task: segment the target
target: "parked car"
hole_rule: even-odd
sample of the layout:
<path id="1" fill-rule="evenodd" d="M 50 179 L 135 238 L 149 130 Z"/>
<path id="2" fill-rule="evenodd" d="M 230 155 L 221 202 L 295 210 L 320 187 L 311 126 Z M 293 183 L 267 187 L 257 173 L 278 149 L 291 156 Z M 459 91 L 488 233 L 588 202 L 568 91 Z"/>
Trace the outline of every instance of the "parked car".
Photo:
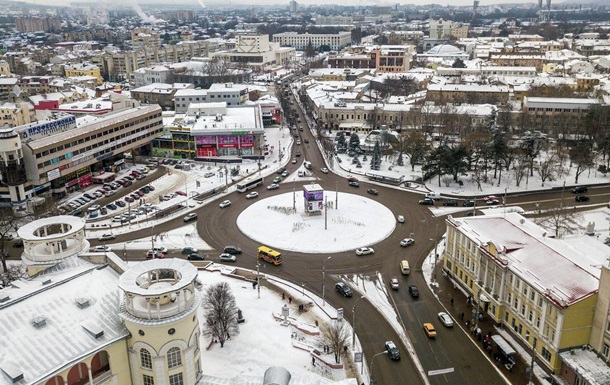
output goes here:
<path id="1" fill-rule="evenodd" d="M 209 178 L 214 176 L 216 174 L 213 172 L 206 172 L 204 175 L 205 178 Z"/>
<path id="2" fill-rule="evenodd" d="M 419 296 L 419 291 L 417 287 L 418 286 L 412 285 L 411 284 L 408 288 L 408 290 L 410 294 L 413 298 L 418 298 Z"/>
<path id="3" fill-rule="evenodd" d="M 588 187 L 586 186 L 576 186 L 578 187 L 574 187 L 571 191 L 572 193 L 579 194 L 585 193 L 588 191 Z"/>
<path id="4" fill-rule="evenodd" d="M 367 193 L 374 195 L 378 195 L 379 193 L 377 189 L 369 189 L 368 188 Z"/>
<path id="5" fill-rule="evenodd" d="M 412 238 L 406 238 L 402 240 L 401 239 L 400 246 L 402 247 L 406 247 L 411 245 L 414 244 L 414 239 Z"/>
<path id="6" fill-rule="evenodd" d="M 145 187 L 148 187 L 150 191 L 154 191 L 155 189 L 156 188 L 152 185 L 149 185 Z"/>
<path id="7" fill-rule="evenodd" d="M 228 253 L 221 253 L 219 257 L 220 261 L 225 262 L 235 262 L 236 260 L 236 256 Z"/>
<path id="8" fill-rule="evenodd" d="M 239 247 L 235 246 L 225 246 L 224 251 L 224 253 L 235 254 L 241 254 L 242 252 L 242 251 Z"/>
<path id="9" fill-rule="evenodd" d="M 182 191 L 176 191 L 175 193 L 178 195 L 182 196 L 186 196 L 188 195 L 184 192 Z"/>
<path id="10" fill-rule="evenodd" d="M 187 254 L 197 253 L 198 251 L 197 249 L 189 246 L 187 246 L 183 248 L 181 252 L 183 254 Z"/>
<path id="11" fill-rule="evenodd" d="M 576 203 L 577 202 L 586 202 L 590 200 L 591 199 L 587 196 L 581 195 L 577 196 L 575 198 Z"/>
<path id="12" fill-rule="evenodd" d="M 219 204 L 220 209 L 221 208 L 224 208 L 229 206 L 231 205 L 231 201 L 229 200 L 225 200 L 223 201 Z"/>
<path id="13" fill-rule="evenodd" d="M 120 200 L 118 201 L 115 202 L 115 203 L 118 207 L 122 207 L 122 208 L 126 206 L 126 203 Z"/>
<path id="14" fill-rule="evenodd" d="M 335 284 L 335 290 L 341 294 L 346 297 L 352 297 L 353 294 L 351 288 L 346 284 L 342 282 L 339 282 Z"/>
<path id="15" fill-rule="evenodd" d="M 424 331 L 428 338 L 436 338 L 437 335 L 436 331 L 434 327 L 431 323 L 424 323 L 423 326 Z"/>
<path id="16" fill-rule="evenodd" d="M 188 260 L 195 261 L 202 261 L 206 258 L 204 256 L 198 253 L 194 252 L 195 253 L 190 253 L 187 258 Z"/>
<path id="17" fill-rule="evenodd" d="M 388 352 L 388 356 L 393 360 L 400 360 L 400 354 L 398 349 L 394 342 L 390 341 L 386 341 L 384 346 L 384 350 Z"/>
<path id="18" fill-rule="evenodd" d="M 399 282 L 397 278 L 395 277 L 391 277 L 390 280 L 390 287 L 394 290 L 398 290 L 399 288 Z"/>
<path id="19" fill-rule="evenodd" d="M 457 200 L 453 199 L 448 199 L 443 202 L 443 206 L 457 206 L 458 204 Z"/>
<path id="20" fill-rule="evenodd" d="M 419 200 L 419 204 L 422 205 L 434 205 L 434 200 L 430 198 L 425 198 L 421 200 Z"/>
<path id="21" fill-rule="evenodd" d="M 116 192 L 114 190 L 110 190 L 105 193 L 104 194 L 105 197 L 109 197 L 115 194 Z"/>
<path id="22" fill-rule="evenodd" d="M 103 241 L 112 240 L 116 238 L 116 236 L 114 234 L 110 233 L 106 233 L 98 237 L 99 242 L 100 241 Z"/>
<path id="23" fill-rule="evenodd" d="M 258 192 L 251 192 L 246 195 L 246 199 L 252 199 L 258 197 Z"/>
<path id="24" fill-rule="evenodd" d="M 466 207 L 474 207 L 475 205 L 475 201 L 473 200 L 466 200 L 463 202 L 463 206 Z"/>
<path id="25" fill-rule="evenodd" d="M 197 219 L 198 215 L 195 213 L 190 213 L 184 217 L 183 220 L 185 222 L 189 222 Z"/>
<path id="26" fill-rule="evenodd" d="M 127 196 L 123 199 L 127 202 L 130 203 L 134 202 L 134 200 L 131 196 Z"/>
<path id="27" fill-rule="evenodd" d="M 363 247 L 356 249 L 356 254 L 359 256 L 363 255 L 374 254 L 374 249 L 370 247 Z"/>
<path id="28" fill-rule="evenodd" d="M 447 327 L 452 327 L 453 325 L 453 321 L 449 314 L 445 312 L 439 312 L 438 315 L 438 317 L 442 324 Z"/>

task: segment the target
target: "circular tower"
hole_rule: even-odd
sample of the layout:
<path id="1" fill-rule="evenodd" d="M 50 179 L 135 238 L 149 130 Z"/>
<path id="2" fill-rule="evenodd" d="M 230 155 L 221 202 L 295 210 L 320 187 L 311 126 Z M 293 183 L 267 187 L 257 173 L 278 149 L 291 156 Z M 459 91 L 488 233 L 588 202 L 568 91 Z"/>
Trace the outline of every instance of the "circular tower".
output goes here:
<path id="1" fill-rule="evenodd" d="M 23 157 L 22 143 L 18 133 L 15 132 L 11 129 L 0 129 L 0 178 L 1 182 L 0 190 L 8 191 L 8 195 L 13 206 L 25 210 L 27 197 L 25 190 L 25 185 L 27 181 L 25 163 Z"/>
<path id="2" fill-rule="evenodd" d="M 85 219 L 76 217 L 65 215 L 39 219 L 29 223 L 19 228 L 17 232 L 18 236 L 23 240 L 24 249 L 21 258 L 28 269 L 28 274 L 31 276 L 56 264 L 66 258 L 75 256 L 89 249 L 90 244 L 85 235 Z"/>
<path id="3" fill-rule="evenodd" d="M 123 292 L 123 301 L 120 314 L 131 334 L 128 344 L 133 383 L 145 385 L 150 384 L 177 384 L 194 385 L 201 377 L 200 350 L 200 332 L 197 311 L 201 303 L 201 297 L 195 286 L 198 271 L 190 262 L 180 259 L 154 259 L 136 264 L 120 276 L 119 287 Z"/>

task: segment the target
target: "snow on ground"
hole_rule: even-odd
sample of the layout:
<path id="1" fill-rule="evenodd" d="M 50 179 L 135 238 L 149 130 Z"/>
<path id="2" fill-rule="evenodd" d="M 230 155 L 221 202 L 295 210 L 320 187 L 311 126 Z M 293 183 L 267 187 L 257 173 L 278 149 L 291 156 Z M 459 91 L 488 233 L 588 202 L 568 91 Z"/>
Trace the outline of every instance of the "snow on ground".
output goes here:
<path id="1" fill-rule="evenodd" d="M 378 202 L 365 197 L 346 193 L 338 193 L 338 208 L 328 208 L 326 221 L 324 214 L 307 216 L 303 210 L 303 191 L 296 191 L 296 212 L 293 211 L 293 192 L 278 195 L 260 200 L 246 208 L 237 218 L 237 225 L 244 235 L 271 247 L 287 250 L 309 253 L 331 253 L 349 250 L 374 244 L 384 239 L 394 231 L 396 224 L 395 216 L 389 209 Z M 335 206 L 336 192 L 324 192 L 328 198 L 328 204 Z"/>
<path id="2" fill-rule="evenodd" d="M 288 304 L 289 296 L 294 299 L 290 305 L 289 321 L 301 329 L 312 331 L 316 331 L 315 321 L 321 324 L 330 322 L 330 318 L 320 307 L 308 307 L 306 312 L 299 314 L 296 305 L 298 301 L 308 303 L 311 299 L 307 291 L 304 297 L 299 290 L 280 280 L 273 279 L 273 283 L 279 287 L 279 293 L 264 286 L 260 286 L 260 298 L 249 282 L 227 277 L 232 268 L 214 264 L 206 270 L 199 273 L 199 278 L 204 283 L 203 293 L 210 284 L 223 281 L 229 283 L 237 305 L 246 321 L 239 325 L 240 330 L 239 334 L 230 338 L 222 348 L 217 344 L 212 344 L 208 350 L 209 339 L 201 338 L 203 384 L 260 384 L 266 369 L 272 366 L 285 367 L 292 374 L 291 385 L 317 385 L 332 384 L 355 385 L 359 383 L 353 378 L 347 378 L 345 370 L 331 369 L 317 360 L 317 365 L 313 366 L 310 351 L 319 347 L 318 338 L 302 332 L 292 326 L 283 326 L 280 319 L 273 318 L 282 314 L 282 307 Z M 330 363 L 335 363 L 332 355 L 319 352 L 320 359 Z M 334 317 L 337 311 L 326 304 L 324 309 Z M 200 322 L 204 322 L 203 310 L 199 309 Z M 286 299 L 282 301 L 282 292 Z M 320 301 L 315 296 L 314 301 Z"/>
<path id="3" fill-rule="evenodd" d="M 107 243 L 107 245 L 120 254 L 120 250 L 147 250 L 152 248 L 153 238 L 155 247 L 159 247 L 163 246 L 169 249 L 181 249 L 186 246 L 190 246 L 199 250 L 210 250 L 212 249 L 204 240 L 199 237 L 195 222 L 191 224 L 179 227 L 166 232 L 155 233 L 153 228 L 151 228 L 151 236 L 129 241 L 119 244 L 113 244 Z"/>

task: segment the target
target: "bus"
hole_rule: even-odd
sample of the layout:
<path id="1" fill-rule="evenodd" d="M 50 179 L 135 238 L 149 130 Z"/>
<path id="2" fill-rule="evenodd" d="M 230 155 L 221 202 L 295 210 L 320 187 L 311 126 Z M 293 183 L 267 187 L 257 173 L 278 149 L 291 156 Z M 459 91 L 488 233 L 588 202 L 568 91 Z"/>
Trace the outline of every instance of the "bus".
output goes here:
<path id="1" fill-rule="evenodd" d="M 273 263 L 274 265 L 278 265 L 282 263 L 282 260 L 281 253 L 266 246 L 260 246 L 257 253 L 258 257 L 262 259 L 267 262 Z"/>
<path id="2" fill-rule="evenodd" d="M 237 191 L 240 192 L 244 192 L 251 189 L 263 184 L 263 178 L 260 176 L 252 176 L 242 181 L 237 184 Z"/>

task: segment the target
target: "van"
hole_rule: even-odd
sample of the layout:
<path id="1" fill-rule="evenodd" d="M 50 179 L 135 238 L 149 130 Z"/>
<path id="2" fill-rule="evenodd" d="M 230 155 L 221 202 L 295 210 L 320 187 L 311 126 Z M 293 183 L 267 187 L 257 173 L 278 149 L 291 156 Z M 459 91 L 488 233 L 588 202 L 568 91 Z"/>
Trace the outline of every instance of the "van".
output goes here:
<path id="1" fill-rule="evenodd" d="M 406 260 L 402 260 L 400 263 L 400 269 L 402 274 L 405 275 L 409 275 L 410 273 L 410 269 L 409 262 Z"/>
<path id="2" fill-rule="evenodd" d="M 431 198 L 429 199 L 437 200 L 441 199 L 441 194 L 437 192 L 430 192 L 426 194 L 426 198 Z"/>

